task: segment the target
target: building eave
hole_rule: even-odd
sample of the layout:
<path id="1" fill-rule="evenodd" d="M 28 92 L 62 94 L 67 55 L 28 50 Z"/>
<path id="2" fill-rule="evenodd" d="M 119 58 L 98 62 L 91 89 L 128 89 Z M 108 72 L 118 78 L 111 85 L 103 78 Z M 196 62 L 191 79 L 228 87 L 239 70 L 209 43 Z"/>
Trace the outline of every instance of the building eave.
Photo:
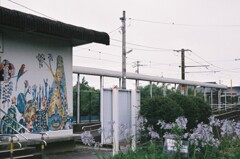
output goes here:
<path id="1" fill-rule="evenodd" d="M 34 15 L 21 12 L 20 11 L 12 10 L 2 7 L 0 7 L 0 25 L 6 27 L 15 28 L 20 30 L 24 32 L 28 32 L 30 31 L 34 33 L 39 33 L 62 38 L 70 41 L 72 46 L 76 46 L 91 43 L 98 43 L 108 45 L 110 44 L 110 39 L 108 34 L 104 32 L 101 32 L 76 26 L 58 21 L 57 21 Z"/>

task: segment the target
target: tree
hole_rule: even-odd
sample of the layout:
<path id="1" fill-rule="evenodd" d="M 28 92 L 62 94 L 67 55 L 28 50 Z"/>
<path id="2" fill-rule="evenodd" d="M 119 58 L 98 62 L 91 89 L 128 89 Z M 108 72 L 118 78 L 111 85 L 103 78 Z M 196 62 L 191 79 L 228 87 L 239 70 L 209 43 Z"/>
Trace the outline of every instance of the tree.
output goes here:
<path id="1" fill-rule="evenodd" d="M 85 77 L 83 77 L 81 82 L 80 85 L 80 110 L 81 116 L 100 116 L 100 91 L 95 89 L 94 87 L 89 86 L 88 81 L 85 80 Z M 77 110 L 77 83 L 73 88 L 73 108 L 74 116 L 76 116 Z"/>
<path id="2" fill-rule="evenodd" d="M 138 88 L 140 89 L 141 99 L 141 104 L 146 98 L 150 97 L 150 85 L 148 85 L 146 86 Z M 163 90 L 160 86 L 159 88 L 156 84 L 153 84 L 152 87 L 152 92 L 153 96 L 163 96 Z"/>

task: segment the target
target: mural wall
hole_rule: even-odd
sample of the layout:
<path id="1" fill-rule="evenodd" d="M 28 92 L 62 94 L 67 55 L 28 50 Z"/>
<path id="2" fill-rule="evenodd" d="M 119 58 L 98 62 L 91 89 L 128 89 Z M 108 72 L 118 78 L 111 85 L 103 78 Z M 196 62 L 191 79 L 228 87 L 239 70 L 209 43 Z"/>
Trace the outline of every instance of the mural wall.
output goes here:
<path id="1" fill-rule="evenodd" d="M 15 130 L 24 134 L 25 130 L 17 125 L 14 121 L 18 122 L 25 126 L 30 132 L 43 131 L 56 130 L 69 129 L 72 127 L 70 118 L 68 112 L 68 105 L 67 90 L 65 73 L 64 68 L 64 61 L 62 56 L 57 56 L 55 61 L 53 58 L 52 54 L 37 54 L 35 61 L 39 66 L 39 70 L 46 67 L 51 74 L 53 79 L 43 78 L 42 80 L 42 84 L 36 85 L 33 81 L 25 79 L 26 80 L 20 80 L 28 73 L 31 68 L 26 67 L 23 63 L 20 68 L 15 68 L 14 64 L 10 60 L 4 59 L 0 65 L 0 100 L 2 104 L 2 109 L 8 114 L 4 114 L 0 126 L 0 132 L 6 134 L 16 133 Z M 19 85 L 23 85 L 24 89 L 19 91 L 18 87 Z M 52 65 L 56 65 L 56 70 L 53 70 Z M 15 97 L 13 94 L 14 91 L 18 93 Z M 17 113 L 20 114 L 20 118 L 17 118 Z"/>

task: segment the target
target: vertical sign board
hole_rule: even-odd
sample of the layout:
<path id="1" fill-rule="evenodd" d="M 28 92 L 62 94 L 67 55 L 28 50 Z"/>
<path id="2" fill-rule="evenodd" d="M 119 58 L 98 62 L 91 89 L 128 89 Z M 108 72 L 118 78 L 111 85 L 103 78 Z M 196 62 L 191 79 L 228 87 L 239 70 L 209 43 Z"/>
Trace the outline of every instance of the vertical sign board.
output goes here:
<path id="1" fill-rule="evenodd" d="M 186 140 L 181 140 L 179 144 L 177 141 L 177 140 L 170 138 L 165 138 L 163 150 L 165 153 L 169 153 L 172 154 L 177 153 L 177 151 L 179 151 L 178 153 L 180 153 L 181 157 L 186 157 L 187 159 L 189 155 L 188 151 L 189 147 L 189 142 Z M 177 147 L 180 147 L 180 149 L 178 150 L 177 149 Z"/>
<path id="2" fill-rule="evenodd" d="M 0 53 L 3 53 L 3 34 L 4 33 L 0 32 Z"/>

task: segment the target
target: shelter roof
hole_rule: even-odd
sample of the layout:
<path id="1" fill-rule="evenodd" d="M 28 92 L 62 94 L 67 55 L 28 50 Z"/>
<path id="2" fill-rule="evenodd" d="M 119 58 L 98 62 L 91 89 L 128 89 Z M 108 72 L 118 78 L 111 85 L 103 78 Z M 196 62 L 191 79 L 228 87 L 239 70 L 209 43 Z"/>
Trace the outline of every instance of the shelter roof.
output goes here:
<path id="1" fill-rule="evenodd" d="M 13 28 L 17 29 L 24 32 L 29 32 L 40 33 L 53 36 L 55 37 L 59 37 L 67 40 L 70 41 L 72 46 L 76 46 L 94 42 L 97 43 L 108 45 L 110 44 L 109 35 L 106 33 L 80 27 L 58 21 L 52 20 L 34 15 L 25 13 L 19 11 L 8 9 L 9 8 L 0 7 L 0 26 L 4 27 Z"/>

